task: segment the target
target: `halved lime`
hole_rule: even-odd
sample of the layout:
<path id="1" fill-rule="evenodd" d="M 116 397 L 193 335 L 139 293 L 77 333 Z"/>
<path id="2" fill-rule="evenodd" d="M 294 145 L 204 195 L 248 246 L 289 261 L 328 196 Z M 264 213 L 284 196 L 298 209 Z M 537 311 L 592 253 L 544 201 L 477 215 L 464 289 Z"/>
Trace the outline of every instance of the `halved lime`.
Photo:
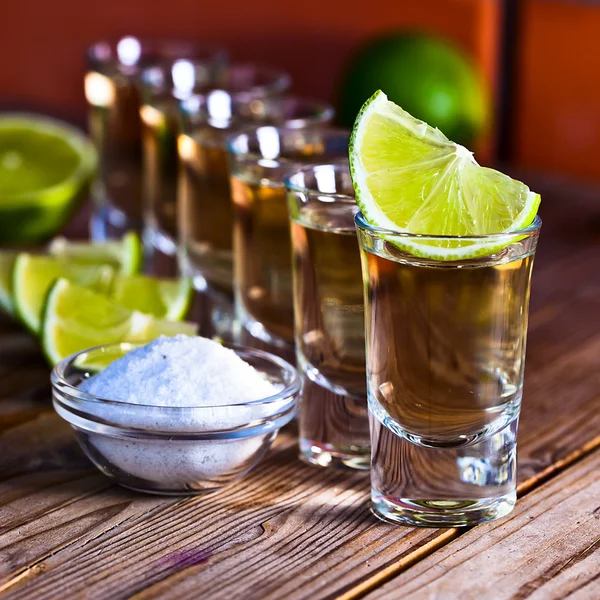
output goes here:
<path id="1" fill-rule="evenodd" d="M 12 273 L 12 289 L 16 313 L 26 326 L 36 335 L 40 332 L 44 304 L 48 291 L 56 279 L 60 277 L 74 281 L 82 285 L 93 288 L 103 293 L 108 293 L 114 277 L 114 269 L 108 265 L 83 265 L 67 262 L 55 257 L 33 255 L 24 253 L 18 255 L 15 261 Z"/>
<path id="2" fill-rule="evenodd" d="M 172 322 L 161 320 L 137 311 L 128 310 L 101 294 L 75 284 L 65 279 L 59 279 L 54 284 L 48 294 L 44 310 L 42 329 L 42 346 L 49 361 L 54 364 L 72 354 L 97 345 L 126 341 L 132 342 L 148 341 L 160 335 L 174 335 L 179 334 L 196 335 L 197 329 L 196 324 L 185 322 Z"/>
<path id="3" fill-rule="evenodd" d="M 73 211 L 74 206 L 95 170 L 97 158 L 94 147 L 84 134 L 68 124 L 38 115 L 26 114 L 5 114 L 0 117 L 0 243 L 33 243 L 49 238 L 61 228 Z"/>
<path id="4" fill-rule="evenodd" d="M 466 148 L 450 141 L 439 131 L 416 119 L 388 99 L 383 92 L 378 91 L 365 103 L 357 117 L 350 141 L 349 158 L 357 202 L 368 222 L 377 227 L 405 233 L 439 236 L 479 236 L 520 230 L 533 222 L 540 202 L 540 195 L 530 191 L 526 185 L 490 168 L 481 167 Z M 415 255 L 442 260 L 456 260 L 490 254 L 503 246 L 497 237 L 491 240 L 433 240 L 406 237 L 393 239 L 395 244 Z"/>
<path id="5" fill-rule="evenodd" d="M 192 287 L 190 278 L 172 279 L 160 279 L 139 275 L 128 276 L 117 275 L 114 280 L 111 295 L 112 299 L 122 306 L 161 318 L 172 320 L 182 320 L 188 312 L 192 299 Z"/>
<path id="6" fill-rule="evenodd" d="M 4 251 L 0 253 L 0 308 L 5 310 L 8 314 L 13 315 L 14 313 L 14 307 L 12 291 L 12 270 L 17 254 L 16 252 Z"/>
<path id="7" fill-rule="evenodd" d="M 130 275 L 140 272 L 142 264 L 142 245 L 138 234 L 132 231 L 125 234 L 121 240 L 113 240 L 101 243 L 81 242 L 70 241 L 63 237 L 55 238 L 48 247 L 49 254 L 79 263 L 92 264 L 110 264 L 123 273 Z"/>

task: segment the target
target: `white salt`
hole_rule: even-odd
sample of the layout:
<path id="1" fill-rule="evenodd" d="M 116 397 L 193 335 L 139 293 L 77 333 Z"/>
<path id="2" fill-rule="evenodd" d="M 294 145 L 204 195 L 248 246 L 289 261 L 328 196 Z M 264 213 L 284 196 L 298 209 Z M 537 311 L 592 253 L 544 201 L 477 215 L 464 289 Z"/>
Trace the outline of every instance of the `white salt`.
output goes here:
<path id="1" fill-rule="evenodd" d="M 80 384 L 81 390 L 112 402 L 99 402 L 88 408 L 88 412 L 113 425 L 144 430 L 150 432 L 185 433 L 233 429 L 276 414 L 288 399 L 267 404 L 251 403 L 276 394 L 280 390 L 233 351 L 209 339 L 180 335 L 175 337 L 162 337 L 143 347 L 137 348 L 112 363 L 101 373 Z M 194 482 L 217 479 L 252 461 L 253 456 L 271 440 L 272 432 L 257 435 L 219 440 L 199 440 L 153 439 L 120 438 L 94 434 L 89 439 L 104 458 L 125 473 L 166 486 L 183 486 Z"/>
<path id="2" fill-rule="evenodd" d="M 91 394 L 107 399 L 136 404 L 170 407 L 184 407 L 221 406 L 229 404 L 240 404 L 261 399 L 276 394 L 276 388 L 255 369 L 243 360 L 233 351 L 208 338 L 180 335 L 173 337 L 162 336 L 145 346 L 134 349 L 122 358 L 113 362 L 102 373 L 83 382 L 80 388 Z"/>

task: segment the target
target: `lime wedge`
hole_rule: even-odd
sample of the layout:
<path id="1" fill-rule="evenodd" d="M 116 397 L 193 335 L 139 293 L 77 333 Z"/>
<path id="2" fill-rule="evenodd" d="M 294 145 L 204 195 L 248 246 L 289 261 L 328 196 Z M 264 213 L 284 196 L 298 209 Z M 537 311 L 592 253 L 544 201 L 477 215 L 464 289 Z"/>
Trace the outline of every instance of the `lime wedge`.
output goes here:
<path id="1" fill-rule="evenodd" d="M 49 254 L 79 263 L 92 264 L 110 264 L 124 274 L 134 274 L 140 271 L 142 264 L 142 245 L 138 234 L 134 232 L 127 232 L 120 241 L 109 241 L 101 243 L 79 242 L 70 241 L 63 237 L 55 238 L 48 247 Z"/>
<path id="2" fill-rule="evenodd" d="M 148 324 L 146 329 L 144 332 L 144 341 L 151 340 L 162 335 L 171 337 L 180 334 L 184 334 L 190 336 L 194 336 L 198 333 L 196 324 L 188 321 L 171 321 L 163 319 L 153 319 Z"/>
<path id="3" fill-rule="evenodd" d="M 10 315 L 14 315 L 14 307 L 12 289 L 12 270 L 17 254 L 16 252 L 4 251 L 6 252 L 0 252 L 0 308 L 7 312 Z"/>
<path id="4" fill-rule="evenodd" d="M 19 114 L 6 114 L 0 117 L 0 243 L 33 243 L 49 238 L 62 227 L 71 214 L 77 201 L 81 196 L 96 167 L 96 153 L 90 141 L 78 130 L 65 123 L 37 115 Z"/>
<path id="5" fill-rule="evenodd" d="M 12 274 L 12 281 L 13 295 L 16 313 L 34 335 L 40 332 L 43 309 L 47 293 L 55 280 L 61 277 L 71 280 L 104 293 L 108 293 L 114 276 L 114 269 L 108 265 L 82 265 L 75 263 L 69 263 L 54 257 L 34 255 L 23 253 L 18 255 L 15 261 Z"/>
<path id="6" fill-rule="evenodd" d="M 477 236 L 517 231 L 531 224 L 535 218 L 540 201 L 540 195 L 530 191 L 526 185 L 492 169 L 481 167 L 466 148 L 450 141 L 439 131 L 416 119 L 388 99 L 383 92 L 378 91 L 365 103 L 357 117 L 351 137 L 349 153 L 351 171 L 358 204 L 367 221 L 377 227 L 405 233 L 444 236 Z M 499 237 L 477 240 L 435 240 L 406 237 L 394 239 L 394 244 L 417 256 L 445 260 L 457 260 L 491 254 L 510 242 Z"/>
<path id="7" fill-rule="evenodd" d="M 49 361 L 54 364 L 72 354 L 98 345 L 126 341 L 135 342 L 148 341 L 160 335 L 175 335 L 181 333 L 189 335 L 196 335 L 196 324 L 185 322 L 175 323 L 157 319 L 151 316 L 124 308 L 101 294 L 73 283 L 65 279 L 58 279 L 51 288 L 47 296 L 42 327 L 42 346 Z"/>
<path id="8" fill-rule="evenodd" d="M 186 315 L 192 302 L 192 287 L 190 278 L 172 279 L 158 279 L 140 275 L 127 276 L 123 275 L 116 275 L 110 295 L 115 302 L 124 307 L 157 317 L 177 321 L 182 320 Z"/>

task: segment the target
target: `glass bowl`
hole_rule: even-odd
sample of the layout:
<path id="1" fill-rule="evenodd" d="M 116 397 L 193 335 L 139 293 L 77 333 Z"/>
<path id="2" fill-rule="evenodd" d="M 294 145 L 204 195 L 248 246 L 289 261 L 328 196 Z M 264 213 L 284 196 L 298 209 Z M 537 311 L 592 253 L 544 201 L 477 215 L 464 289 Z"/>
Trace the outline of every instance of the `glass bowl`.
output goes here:
<path id="1" fill-rule="evenodd" d="M 284 360 L 266 352 L 242 347 L 230 346 L 238 356 L 255 368 L 279 390 L 276 395 L 249 402 L 219 406 L 180 407 L 133 404 L 92 395 L 77 388 L 84 379 L 95 375 L 112 362 L 142 344 L 117 343 L 96 347 L 70 356 L 55 367 L 51 376 L 53 402 L 56 412 L 71 425 L 84 452 L 104 474 L 115 479 L 122 486 L 142 492 L 172 495 L 192 495 L 215 490 L 244 475 L 260 461 L 268 451 L 280 428 L 294 418 L 301 385 L 297 371 Z"/>

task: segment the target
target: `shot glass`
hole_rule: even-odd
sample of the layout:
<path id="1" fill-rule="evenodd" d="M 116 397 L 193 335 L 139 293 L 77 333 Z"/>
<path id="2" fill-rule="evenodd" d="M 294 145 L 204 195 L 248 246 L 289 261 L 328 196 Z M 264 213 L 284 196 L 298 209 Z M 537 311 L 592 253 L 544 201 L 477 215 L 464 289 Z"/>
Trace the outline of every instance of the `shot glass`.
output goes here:
<path id="1" fill-rule="evenodd" d="M 522 394 L 531 274 L 541 222 L 538 217 L 531 226 L 519 231 L 478 237 L 440 237 L 408 234 L 373 227 L 358 213 L 356 223 L 361 252 L 365 297 L 368 397 L 372 448 L 371 471 L 373 512 L 383 520 L 412 525 L 439 526 L 466 526 L 501 517 L 511 511 L 517 498 L 515 488 L 517 428 Z M 419 256 L 449 256 L 467 248 L 472 258 L 453 260 L 423 258 Z"/>
<path id="2" fill-rule="evenodd" d="M 234 339 L 232 249 L 233 214 L 227 152 L 227 139 L 245 127 L 265 121 L 268 117 L 269 98 L 280 96 L 289 86 L 291 81 L 288 75 L 277 69 L 253 64 L 232 64 L 221 71 L 213 89 L 202 89 L 180 104 L 182 131 L 178 139 L 178 150 L 181 166 L 181 178 L 179 183 L 177 211 L 178 227 L 178 256 L 181 271 L 192 277 L 195 288 L 207 300 L 208 324 L 214 330 L 205 334 L 216 334 L 227 339 Z"/>
<path id="3" fill-rule="evenodd" d="M 286 174 L 305 165 L 334 161 L 347 161 L 349 136 L 348 131 L 313 127 L 326 118 L 331 118 L 334 110 L 322 104 L 295 99 L 290 106 L 289 117 L 305 112 L 306 119 L 286 120 L 287 128 L 264 126 L 235 136 L 229 143 L 232 194 L 234 214 L 233 234 L 234 262 L 234 289 L 236 316 L 240 324 L 243 342 L 262 341 L 270 349 L 293 353 L 294 329 L 290 228 L 286 195 L 283 179 Z M 295 123 L 301 129 L 289 128 Z"/>
<path id="4" fill-rule="evenodd" d="M 143 165 L 143 204 L 144 238 L 147 254 L 152 254 L 153 263 L 157 254 L 163 254 L 171 258 L 174 267 L 177 245 L 177 183 L 179 175 L 179 162 L 177 152 L 177 139 L 179 132 L 179 103 L 189 97 L 195 89 L 212 85 L 218 75 L 219 66 L 210 61 L 201 61 L 184 58 L 166 59 L 143 70 L 140 76 L 141 100 L 140 114 L 142 129 Z"/>
<path id="5" fill-rule="evenodd" d="M 366 387 L 364 322 L 364 304 L 359 249 L 354 224 L 354 215 L 359 210 L 355 203 L 349 169 L 347 164 L 326 164 L 302 168 L 285 178 L 291 227 L 296 356 L 303 383 L 299 412 L 300 457 L 309 463 L 330 467 L 368 468 L 370 451 Z"/>
<path id="6" fill-rule="evenodd" d="M 143 69 L 152 65 L 181 58 L 203 60 L 217 67 L 225 61 L 226 54 L 218 49 L 183 40 L 141 40 L 130 35 L 113 41 L 101 41 L 94 44 L 87 50 L 87 71 L 84 82 L 85 95 L 89 106 L 89 131 L 99 153 L 99 173 L 92 190 L 94 210 L 90 225 L 92 238 L 97 239 L 120 237 L 128 228 L 141 231 L 143 204 L 142 179 L 142 143 L 141 138 L 139 77 Z"/>

